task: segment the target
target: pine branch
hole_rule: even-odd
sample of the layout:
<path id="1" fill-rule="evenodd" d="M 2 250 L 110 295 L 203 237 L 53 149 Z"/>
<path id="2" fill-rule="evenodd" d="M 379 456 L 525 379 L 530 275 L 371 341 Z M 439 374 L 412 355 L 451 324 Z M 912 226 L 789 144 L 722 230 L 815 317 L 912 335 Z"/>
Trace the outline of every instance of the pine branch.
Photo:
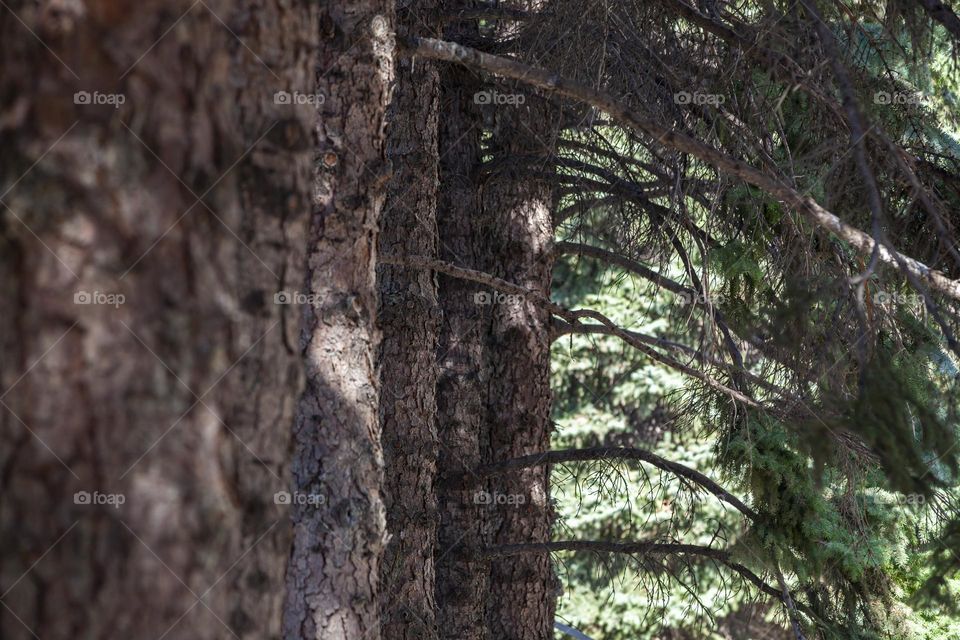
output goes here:
<path id="1" fill-rule="evenodd" d="M 846 223 L 811 198 L 796 191 L 777 176 L 768 175 L 745 162 L 671 128 L 645 118 L 611 96 L 554 73 L 503 57 L 491 55 L 450 42 L 423 38 L 408 38 L 402 43 L 410 53 L 431 59 L 458 63 L 470 68 L 517 80 L 546 91 L 591 105 L 631 128 L 678 152 L 691 155 L 721 171 L 755 186 L 804 215 L 809 221 L 845 241 L 865 255 L 871 255 L 876 245 L 871 235 Z M 960 281 L 955 281 L 915 259 L 884 246 L 878 248 L 879 259 L 944 295 L 960 302 Z"/>
<path id="2" fill-rule="evenodd" d="M 699 298 L 694 291 L 673 280 L 666 277 L 638 262 L 611 251 L 585 244 L 565 241 L 555 243 L 555 251 L 560 254 L 586 255 L 615 265 L 640 276 L 656 284 L 662 288 L 677 294 L 688 296 L 692 300 Z"/>
<path id="3" fill-rule="evenodd" d="M 749 372 L 739 364 L 721 361 L 689 346 L 633 331 L 622 330 L 634 339 L 649 345 L 682 352 L 693 357 L 696 361 L 709 364 L 725 370 L 729 373 L 741 376 L 746 380 L 785 399 L 797 402 L 797 398 L 787 390 L 777 386 Z M 607 335 L 616 336 L 617 334 L 608 327 L 601 324 L 572 324 L 559 321 L 553 335 L 554 339 L 570 334 L 587 335 Z"/>
<path id="4" fill-rule="evenodd" d="M 570 462 L 608 460 L 639 460 L 692 482 L 737 509 L 752 520 L 757 521 L 760 517 L 755 511 L 704 474 L 680 463 L 674 462 L 641 448 L 611 447 L 596 447 L 594 448 L 560 450 L 528 455 L 482 466 L 474 470 L 472 475 L 478 478 L 484 478 L 526 468 Z"/>
<path id="5" fill-rule="evenodd" d="M 786 71 L 786 80 L 793 86 L 801 88 L 809 95 L 828 108 L 838 121 L 842 121 L 842 115 L 831 98 L 809 82 L 809 72 L 787 55 L 767 48 L 761 42 L 754 29 L 747 25 L 732 20 L 734 26 L 742 30 L 754 32 L 754 37 L 743 37 L 735 31 L 703 14 L 682 0 L 671 0 L 665 5 L 679 16 L 711 33 L 736 49 L 745 56 L 755 59 L 759 63 L 756 68 L 761 71 L 772 72 L 782 69 Z"/>
<path id="6" fill-rule="evenodd" d="M 589 318 L 597 321 L 606 328 L 609 334 L 617 337 L 651 358 L 689 376 L 700 380 L 709 386 L 748 406 L 756 408 L 763 408 L 761 404 L 746 395 L 719 382 L 700 371 L 656 351 L 627 331 L 617 325 L 605 315 L 597 311 L 588 309 L 576 310 L 568 313 L 567 319 L 579 326 L 581 318 Z"/>
<path id="7" fill-rule="evenodd" d="M 683 344 L 634 331 L 624 330 L 637 340 L 649 345 L 665 349 L 681 352 L 687 355 L 695 357 L 698 361 L 705 362 L 721 367 L 729 366 L 728 363 L 718 361 L 710 358 L 698 350 Z M 555 340 L 566 335 L 614 335 L 605 325 L 594 324 L 580 324 L 576 325 L 557 319 L 554 324 L 554 330 L 551 337 Z"/>
<path id="8" fill-rule="evenodd" d="M 788 606 L 784 599 L 784 593 L 766 582 L 755 573 L 743 565 L 733 561 L 730 552 L 705 546 L 677 543 L 637 542 L 573 541 L 556 541 L 554 542 L 505 544 L 487 548 L 480 554 L 485 558 L 498 558 L 529 553 L 551 553 L 559 551 L 580 551 L 614 553 L 620 553 L 630 555 L 690 555 L 708 558 L 722 564 L 740 575 L 762 592 L 784 603 L 789 608 L 793 607 L 816 619 L 816 614 L 805 605 L 791 601 Z"/>
<path id="9" fill-rule="evenodd" d="M 691 555 L 709 558 L 725 563 L 730 561 L 730 554 L 726 551 L 705 546 L 679 543 L 637 542 L 569 541 L 517 543 L 499 545 L 485 548 L 482 553 L 483 558 L 499 558 L 528 553 L 552 553 L 558 551 L 579 551 L 621 553 L 631 555 Z"/>
<path id="10" fill-rule="evenodd" d="M 588 309 L 570 310 L 552 302 L 541 294 L 483 272 L 456 266 L 442 261 L 425 258 L 421 256 L 391 256 L 383 255 L 378 258 L 381 263 L 405 266 L 411 268 L 430 269 L 449 276 L 464 279 L 486 285 L 505 293 L 518 295 L 540 306 L 577 327 L 583 318 L 588 318 L 598 321 L 612 334 L 654 360 L 696 379 L 725 394 L 732 399 L 754 408 L 764 408 L 761 404 L 740 392 L 725 385 L 705 373 L 658 352 L 598 311 Z"/>

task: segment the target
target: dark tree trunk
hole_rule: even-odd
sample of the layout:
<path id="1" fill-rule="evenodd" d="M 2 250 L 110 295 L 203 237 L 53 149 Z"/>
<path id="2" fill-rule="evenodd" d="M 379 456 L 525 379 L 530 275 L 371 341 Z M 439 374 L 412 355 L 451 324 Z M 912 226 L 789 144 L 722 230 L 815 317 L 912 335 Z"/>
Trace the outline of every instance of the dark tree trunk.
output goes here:
<path id="1" fill-rule="evenodd" d="M 289 540 L 286 509 L 274 503 L 274 494 L 284 488 L 289 427 L 301 378 L 295 344 L 297 322 L 288 306 L 274 304 L 274 292 L 302 279 L 302 249 L 310 197 L 311 116 L 307 111 L 274 102 L 275 90 L 311 91 L 317 15 L 309 2 L 258 2 L 64 2 L 57 11 L 33 2 L 12 2 L 0 12 L 0 46 L 3 50 L 0 183 L 0 299 L 6 310 L 0 323 L 0 496 L 0 593 L 0 638 L 277 638 Z"/>
<path id="2" fill-rule="evenodd" d="M 383 497 L 383 461 L 378 414 L 378 384 L 375 362 L 377 350 L 375 260 L 378 226 L 388 175 L 384 160 L 384 119 L 393 74 L 393 3 L 386 0 L 327 1 L 320 3 L 320 48 L 317 71 L 319 93 L 324 97 L 318 109 L 317 184 L 313 218 L 308 242 L 306 290 L 310 304 L 304 306 L 304 325 L 300 345 L 305 363 L 307 388 L 300 401 L 294 432 L 293 474 L 296 502 L 293 506 L 294 537 L 287 577 L 287 597 L 284 614 L 284 637 L 289 640 L 378 639 L 379 635 L 379 573 L 386 536 Z"/>
<path id="3" fill-rule="evenodd" d="M 499 461 L 550 450 L 551 414 L 550 363 L 550 313 L 541 306 L 514 295 L 494 300 L 489 350 L 489 461 Z M 491 273 L 549 298 L 553 260 L 552 198 L 550 185 L 521 173 L 494 173 L 484 185 L 484 206 L 491 220 Z M 547 640 L 552 638 L 557 586 L 548 554 L 492 560 L 486 617 L 492 637 L 522 640 Z M 492 508 L 489 543 L 496 545 L 522 541 L 549 542 L 553 516 L 549 495 L 549 467 L 543 466 L 497 478 L 488 485 Z M 549 112 L 533 95 L 521 105 L 490 105 L 494 124 L 492 157 L 538 157 L 549 169 L 552 148 Z M 500 92 L 519 92 L 516 88 L 503 87 Z"/>
<path id="4" fill-rule="evenodd" d="M 486 637 L 483 615 L 488 587 L 488 561 L 481 559 L 476 551 L 484 545 L 484 517 L 486 506 L 475 500 L 476 491 L 451 489 L 444 483 L 483 462 L 487 374 L 484 369 L 484 346 L 489 328 L 489 307 L 478 304 L 480 289 L 476 284 L 440 275 L 438 279 L 440 304 L 443 316 L 439 339 L 438 358 L 440 369 L 437 396 L 439 444 L 439 518 L 436 555 L 436 594 L 439 637 L 451 640 L 481 640 Z M 483 238 L 487 228 L 480 215 L 478 186 L 482 124 L 474 96 L 480 87 L 476 74 L 448 64 L 441 68 L 440 189 L 438 213 L 440 259 L 470 268 L 485 269 Z M 467 34 L 455 24 L 448 37 L 459 38 Z M 445 10 L 461 9 L 463 2 L 447 2 Z"/>
<path id="5" fill-rule="evenodd" d="M 386 473 L 384 485 L 389 539 L 381 569 L 381 621 L 383 638 L 390 640 L 417 640 L 436 636 L 434 553 L 437 533 L 437 506 L 434 486 L 437 468 L 436 387 L 437 382 L 436 349 L 440 313 L 434 273 L 384 265 L 378 268 L 379 305 L 378 322 L 383 334 L 379 359 L 381 386 L 380 412 Z M 396 82 L 388 119 L 387 155 L 393 167 L 382 216 L 379 252 L 390 255 L 437 256 L 438 124 L 439 90 L 437 64 L 398 56 L 396 66 Z M 398 29 L 423 34 L 436 10 L 436 2 L 419 0 L 397 13 Z"/>

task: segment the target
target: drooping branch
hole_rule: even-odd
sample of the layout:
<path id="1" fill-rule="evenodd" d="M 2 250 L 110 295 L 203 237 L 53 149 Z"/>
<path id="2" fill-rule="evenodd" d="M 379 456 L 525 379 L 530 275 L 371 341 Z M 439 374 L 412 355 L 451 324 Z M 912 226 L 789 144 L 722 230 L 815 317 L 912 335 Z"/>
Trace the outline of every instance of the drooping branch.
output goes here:
<path id="1" fill-rule="evenodd" d="M 882 225 L 884 216 L 883 205 L 877 180 L 867 159 L 866 136 L 866 126 L 857 99 L 849 73 L 842 61 L 839 46 L 833 33 L 821 15 L 816 0 L 801 0 L 801 4 L 809 15 L 822 46 L 831 64 L 835 81 L 842 97 L 842 102 L 847 118 L 854 158 L 862 178 L 867 195 L 867 201 L 872 217 L 872 233 L 874 244 L 867 276 L 873 268 L 883 236 Z"/>
<path id="2" fill-rule="evenodd" d="M 491 55 L 450 42 L 424 38 L 407 38 L 403 44 L 410 53 L 424 57 L 462 64 L 468 67 L 520 81 L 543 90 L 588 104 L 608 114 L 616 120 L 673 150 L 693 156 L 723 172 L 752 184 L 801 213 L 814 224 L 846 241 L 864 255 L 871 255 L 876 245 L 871 235 L 844 222 L 836 215 L 823 207 L 812 198 L 796 191 L 777 176 L 772 176 L 707 144 L 644 117 L 611 96 L 554 73 L 503 57 Z M 960 301 L 960 281 L 955 281 L 911 257 L 882 246 L 878 250 L 879 260 L 911 275 L 942 295 Z"/>
<path id="3" fill-rule="evenodd" d="M 681 352 L 696 358 L 701 361 L 708 361 L 712 364 L 723 367 L 727 363 L 721 363 L 715 360 L 711 360 L 699 351 L 693 348 L 683 344 L 634 331 L 624 330 L 637 340 L 656 347 Z M 607 327 L 597 324 L 573 324 L 560 320 L 556 320 L 552 337 L 555 340 L 567 335 L 614 335 Z"/>
<path id="4" fill-rule="evenodd" d="M 762 33 L 749 25 L 738 22 L 728 14 L 725 18 L 734 28 L 751 35 L 743 36 L 737 31 L 726 26 L 703 14 L 683 0 L 671 0 L 664 5 L 681 17 L 716 36 L 729 45 L 736 48 L 743 56 L 753 59 L 757 63 L 754 68 L 762 72 L 766 72 L 789 83 L 791 87 L 800 88 L 827 108 L 838 121 L 842 121 L 842 113 L 836 106 L 833 100 L 816 85 L 810 82 L 809 72 L 786 54 L 768 48 L 759 40 Z"/>
<path id="5" fill-rule="evenodd" d="M 734 561 L 730 553 L 724 550 L 705 546 L 679 543 L 637 542 L 569 541 L 506 544 L 484 549 L 481 554 L 484 558 L 493 558 L 530 553 L 553 553 L 559 551 L 570 551 L 616 553 L 631 555 L 687 555 L 703 557 L 716 561 L 736 572 L 762 592 L 785 604 L 783 592 L 767 583 L 755 573 L 743 565 Z M 815 618 L 816 614 L 806 605 L 790 602 L 788 608 L 793 607 Z"/>
<path id="6" fill-rule="evenodd" d="M 384 255 L 379 257 L 380 263 L 406 266 L 410 268 L 430 269 L 449 276 L 464 279 L 486 285 L 505 293 L 518 295 L 545 308 L 553 314 L 575 325 L 579 325 L 583 318 L 589 318 L 597 321 L 609 330 L 610 334 L 617 337 L 654 360 L 696 379 L 736 400 L 750 407 L 763 408 L 757 401 L 725 385 L 699 370 L 682 363 L 671 357 L 660 353 L 623 329 L 602 313 L 589 309 L 570 310 L 554 303 L 539 293 L 479 271 L 463 268 L 441 261 L 425 258 L 421 256 L 394 256 Z"/>
<path id="7" fill-rule="evenodd" d="M 757 40 L 740 37 L 737 32 L 706 17 L 682 0 L 672 0 L 667 4 L 679 15 L 719 37 L 727 43 L 735 47 L 746 56 L 756 59 L 759 63 L 758 69 L 773 73 L 774 77 L 783 77 L 823 104 L 843 122 L 842 113 L 837 110 L 832 100 L 818 87 L 810 83 L 806 73 L 791 59 L 783 54 L 775 53 L 761 46 Z M 940 236 L 940 243 L 960 265 L 960 255 L 948 239 L 954 237 L 946 228 L 941 212 L 944 208 L 920 181 L 913 170 L 902 158 L 907 155 L 902 147 L 893 143 L 880 124 L 875 122 L 870 128 L 859 124 L 860 132 L 851 132 L 851 138 L 861 145 L 865 137 L 872 138 L 890 148 L 901 171 L 910 183 L 924 207 L 933 218 Z M 919 0 L 920 4 L 937 20 L 941 22 L 956 38 L 960 39 L 960 18 L 947 6 L 938 0 Z M 844 105 L 849 113 L 848 104 L 854 97 L 850 83 L 847 79 L 844 91 Z M 837 64 L 838 52 L 827 47 L 833 65 Z M 734 23 L 734 27 L 746 29 L 746 25 Z M 787 75 L 780 74 L 779 69 L 787 69 Z M 832 39 L 832 34 L 823 33 L 828 39 Z"/>
<path id="8" fill-rule="evenodd" d="M 562 241 L 555 244 L 555 250 L 558 254 L 585 255 L 620 267 L 644 278 L 667 290 L 677 294 L 692 304 L 706 305 L 706 297 L 674 280 L 670 279 L 638 262 L 625 257 L 620 254 L 587 244 Z M 765 357 L 798 373 L 792 366 L 773 354 L 760 341 L 744 336 L 739 336 L 740 340 L 749 344 Z M 597 325 L 582 325 L 576 326 L 561 326 L 557 335 L 568 333 L 610 333 L 605 327 Z M 796 403 L 796 397 L 785 390 L 746 372 L 748 380 L 768 390 L 773 391 Z M 728 368 L 735 365 L 711 359 L 705 359 L 713 365 Z M 650 344 L 659 339 L 637 334 L 640 340 L 646 339 Z"/>
<path id="9" fill-rule="evenodd" d="M 752 520 L 756 521 L 759 517 L 756 512 L 703 473 L 684 465 L 667 459 L 641 448 L 611 447 L 597 447 L 595 448 L 560 450 L 529 455 L 482 466 L 474 470 L 472 475 L 478 478 L 484 478 L 516 470 L 545 465 L 582 461 L 615 460 L 639 460 L 698 485 L 721 500 L 730 504 Z"/>
<path id="10" fill-rule="evenodd" d="M 707 297 L 702 291 L 702 286 L 700 293 L 684 286 L 671 279 L 665 277 L 642 264 L 613 252 L 597 247 L 580 243 L 568 242 L 558 242 L 555 246 L 556 252 L 580 255 L 586 255 L 613 264 L 638 275 L 672 292 L 683 296 L 686 301 L 706 307 L 723 332 L 736 364 L 742 370 L 743 362 L 738 350 L 734 343 L 729 329 L 721 314 L 708 303 Z"/>
<path id="11" fill-rule="evenodd" d="M 586 309 L 569 312 L 573 322 L 578 322 L 582 318 L 590 318 L 599 322 L 612 334 L 653 359 L 678 371 L 700 380 L 709 386 L 748 406 L 756 408 L 763 408 L 760 404 L 748 396 L 717 381 L 696 369 L 688 366 L 668 356 L 659 353 L 636 338 L 628 331 L 620 327 L 607 317 L 598 311 Z"/>
<path id="12" fill-rule="evenodd" d="M 869 207 L 872 215 L 872 234 L 875 244 L 867 271 L 858 280 L 865 280 L 873 270 L 881 244 L 893 250 L 892 246 L 882 229 L 883 207 L 877 181 L 867 159 L 867 150 L 864 140 L 867 136 L 867 129 L 847 70 L 840 58 L 840 51 L 834 35 L 820 13 L 815 0 L 800 0 L 813 21 L 815 29 L 832 65 L 835 79 L 840 90 L 849 125 L 854 157 L 866 188 Z M 923 283 L 908 269 L 904 268 L 903 259 L 894 251 L 892 255 L 912 286 L 919 291 L 933 317 L 940 327 L 949 346 L 956 354 L 960 355 L 960 346 Z M 940 215 L 924 186 L 911 180 L 919 198 L 934 219 L 941 234 L 939 241 L 956 255 L 956 251 L 947 239 Z M 899 160 L 898 165 L 909 180 L 914 177 L 908 166 Z M 884 141 L 889 140 L 881 131 L 876 134 Z M 893 148 L 894 157 L 900 160 L 898 150 Z"/>
<path id="13" fill-rule="evenodd" d="M 485 548 L 481 555 L 486 558 L 493 558 L 530 553 L 552 553 L 558 551 L 578 551 L 622 553 L 632 555 L 694 555 L 713 559 L 722 562 L 730 561 L 730 552 L 705 546 L 679 543 L 643 542 L 569 541 L 516 543 Z"/>
<path id="14" fill-rule="evenodd" d="M 640 263 L 613 252 L 597 247 L 581 243 L 563 241 L 555 243 L 555 251 L 560 254 L 586 255 L 615 265 L 640 276 L 671 292 L 687 296 L 692 300 L 697 298 L 696 293 L 691 289 L 675 281 L 664 276 Z"/>
<path id="15" fill-rule="evenodd" d="M 557 211 L 555 215 L 554 226 L 558 227 L 576 214 L 585 215 L 594 209 L 598 209 L 615 205 L 623 201 L 622 197 L 618 195 L 605 195 L 601 197 L 594 197 L 587 199 L 578 198 L 572 203 L 566 207 Z M 564 188 L 557 191 L 558 197 L 582 193 L 579 189 Z"/>
<path id="16" fill-rule="evenodd" d="M 743 376 L 745 380 L 776 394 L 782 398 L 797 402 L 796 397 L 788 391 L 769 382 L 751 373 L 740 365 L 719 360 L 689 346 L 633 331 L 623 330 L 636 340 L 650 345 L 682 352 L 689 355 L 698 361 L 723 369 L 732 374 Z M 554 336 L 558 337 L 569 334 L 590 335 L 617 335 L 613 330 L 603 324 L 572 324 L 559 321 Z"/>

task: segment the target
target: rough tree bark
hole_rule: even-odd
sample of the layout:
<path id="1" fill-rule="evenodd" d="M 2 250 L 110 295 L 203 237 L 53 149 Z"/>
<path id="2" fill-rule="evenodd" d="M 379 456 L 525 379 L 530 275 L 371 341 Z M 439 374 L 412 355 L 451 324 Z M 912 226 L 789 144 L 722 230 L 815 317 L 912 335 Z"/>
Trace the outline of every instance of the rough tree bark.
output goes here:
<path id="1" fill-rule="evenodd" d="M 280 634 L 280 606 L 289 537 L 285 508 L 274 504 L 274 494 L 284 487 L 288 431 L 301 378 L 290 307 L 274 304 L 274 292 L 302 279 L 302 251 L 310 194 L 310 112 L 274 102 L 275 90 L 307 92 L 311 86 L 317 15 L 310 2 L 128 1 L 61 3 L 8 2 L 0 12 L 3 71 L 0 83 L 0 302 L 6 310 L 0 322 L 0 549 L 0 638 L 272 638 Z"/>
<path id="2" fill-rule="evenodd" d="M 479 557 L 477 551 L 482 547 L 486 506 L 475 500 L 477 491 L 451 488 L 445 482 L 482 463 L 486 428 L 484 413 L 487 377 L 483 361 L 484 345 L 489 326 L 489 307 L 478 304 L 479 285 L 439 274 L 438 282 L 442 321 L 438 347 L 439 377 L 437 389 L 438 461 L 438 497 L 439 517 L 436 554 L 436 597 L 439 638 L 454 640 L 481 640 L 485 638 L 484 607 L 486 600 L 489 562 Z M 483 236 L 487 227 L 481 218 L 478 189 L 482 124 L 474 96 L 482 87 L 474 73 L 449 65 L 441 66 L 440 187 L 438 210 L 439 254 L 443 259 L 482 270 L 487 266 L 483 259 Z M 461 38 L 477 30 L 468 21 L 448 24 L 448 37 Z M 469 7 L 469 2 L 454 0 L 443 3 L 447 12 Z"/>
<path id="3" fill-rule="evenodd" d="M 551 426 L 550 347 L 551 316 L 547 309 L 521 296 L 506 296 L 494 301 L 492 328 L 488 346 L 490 447 L 488 461 L 498 461 L 549 451 Z M 484 207 L 493 222 L 491 229 L 491 274 L 549 298 L 553 263 L 552 189 L 548 183 L 530 177 L 525 173 L 497 172 L 484 183 Z M 490 592 L 485 615 L 492 637 L 525 640 L 547 640 L 552 638 L 557 586 L 548 554 L 491 560 Z M 543 465 L 493 479 L 488 488 L 493 509 L 488 544 L 496 545 L 522 541 L 549 542 L 554 514 L 549 498 L 549 466 Z M 521 104 L 493 105 L 492 158 L 524 156 L 542 157 L 545 164 L 550 163 L 552 133 L 548 110 L 534 95 Z M 500 88 L 501 92 L 519 92 L 512 88 Z"/>
<path id="4" fill-rule="evenodd" d="M 380 573 L 380 608 L 382 637 L 388 640 L 417 640 L 436 636 L 434 553 L 437 533 L 437 504 L 434 486 L 437 468 L 436 388 L 437 381 L 436 348 L 440 314 L 435 276 L 431 272 L 381 264 L 378 268 L 379 309 L 377 321 L 383 334 L 379 356 L 381 388 L 380 415 L 386 473 L 384 483 L 389 540 Z M 439 86 L 437 64 L 408 58 L 397 58 L 393 97 L 387 120 L 387 156 L 393 166 L 380 226 L 379 252 L 393 255 L 437 255 L 438 124 Z M 398 8 L 397 29 L 416 33 L 437 32 L 435 0 L 417 0 L 404 9 Z"/>
<path id="5" fill-rule="evenodd" d="M 386 535 L 382 489 L 383 461 L 378 415 L 378 382 L 374 364 L 377 350 L 375 260 L 378 224 L 388 175 L 384 159 L 384 119 L 393 73 L 393 4 L 387 0 L 326 1 L 320 3 L 320 43 L 317 71 L 319 96 L 316 194 L 307 251 L 306 301 L 300 346 L 305 363 L 307 387 L 300 402 L 294 427 L 293 488 L 298 499 L 293 506 L 294 537 L 288 570 L 283 632 L 286 640 L 376 639 L 380 637 L 378 591 L 380 567 Z"/>

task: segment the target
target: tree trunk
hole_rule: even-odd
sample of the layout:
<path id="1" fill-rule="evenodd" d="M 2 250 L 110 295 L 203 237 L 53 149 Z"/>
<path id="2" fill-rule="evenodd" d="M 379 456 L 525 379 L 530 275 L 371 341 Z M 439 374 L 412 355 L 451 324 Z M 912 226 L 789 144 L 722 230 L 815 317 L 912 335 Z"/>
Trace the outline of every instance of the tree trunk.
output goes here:
<path id="1" fill-rule="evenodd" d="M 483 616 L 488 586 L 488 562 L 477 554 L 484 541 L 484 516 L 486 509 L 475 490 L 452 489 L 444 483 L 482 463 L 486 428 L 484 413 L 487 377 L 484 367 L 484 346 L 489 326 L 489 307 L 480 304 L 484 292 L 474 283 L 439 275 L 439 299 L 443 315 L 438 348 L 439 375 L 437 398 L 439 443 L 438 464 L 440 470 L 438 487 L 439 519 L 436 554 L 436 595 L 439 638 L 453 640 L 481 640 L 487 637 Z M 464 267 L 485 269 L 483 238 L 487 228 L 480 216 L 478 177 L 481 162 L 480 143 L 482 124 L 474 96 L 480 87 L 475 74 L 453 65 L 441 67 L 440 188 L 438 212 L 439 257 Z M 467 28 L 455 23 L 448 37 L 459 38 L 466 35 Z M 470 3 L 457 1 L 445 3 L 446 12 L 461 8 Z"/>
<path id="2" fill-rule="evenodd" d="M 498 461 L 549 451 L 551 426 L 550 353 L 550 313 L 540 305 L 519 296 L 503 296 L 494 300 L 489 352 L 489 461 Z M 491 219 L 491 274 L 550 298 L 553 257 L 552 197 L 550 185 L 521 173 L 494 173 L 484 185 L 484 207 Z M 547 640 L 552 638 L 557 586 L 548 554 L 492 560 L 489 593 L 485 615 L 492 637 L 520 640 Z M 491 497 L 490 544 L 549 541 L 553 517 L 549 494 L 549 468 L 545 465 L 494 479 L 487 488 Z M 541 156 L 545 165 L 551 162 L 549 111 L 533 95 L 520 104 L 491 104 L 493 131 L 493 158 Z M 497 91 L 517 93 L 518 89 L 506 87 Z"/>
<path id="3" fill-rule="evenodd" d="M 19 1 L 0 12 L 0 46 L 3 50 L 0 185 L 0 301 L 7 310 L 0 322 L 0 496 L 0 603 L 0 638 L 278 638 L 282 587 L 290 540 L 285 509 L 273 501 L 284 484 L 288 431 L 301 378 L 291 307 L 274 304 L 274 292 L 302 278 L 303 253 L 297 240 L 305 234 L 310 193 L 311 117 L 304 110 L 273 102 L 276 90 L 309 91 L 316 34 L 316 12 L 305 2 L 258 2 L 95 2 L 60 4 L 58 11 Z"/>
<path id="4" fill-rule="evenodd" d="M 436 636 L 434 551 L 437 537 L 435 482 L 437 470 L 436 386 L 437 382 L 436 349 L 440 312 L 433 272 L 383 265 L 378 267 L 379 306 L 378 322 L 383 334 L 379 358 L 381 389 L 380 412 L 385 464 L 385 495 L 389 540 L 381 569 L 380 615 L 383 639 L 392 640 L 417 640 Z M 438 124 L 439 90 L 437 64 L 398 56 L 396 64 L 396 82 L 388 120 L 387 155 L 393 170 L 383 211 L 379 247 L 381 254 L 437 256 Z M 422 34 L 436 9 L 435 1 L 420 0 L 397 13 L 398 29 Z"/>
<path id="5" fill-rule="evenodd" d="M 308 244 L 305 312 L 301 348 L 305 363 L 307 387 L 301 399 L 294 428 L 293 478 L 295 499 L 293 506 L 294 537 L 287 577 L 287 597 L 284 614 L 284 637 L 289 640 L 379 639 L 378 582 L 386 535 L 383 499 L 383 458 L 378 417 L 378 381 L 374 364 L 377 351 L 375 259 L 378 226 L 388 175 L 384 160 L 384 118 L 393 72 L 392 3 L 385 0 L 327 1 L 320 3 L 320 48 L 317 71 L 319 93 L 316 197 Z"/>

